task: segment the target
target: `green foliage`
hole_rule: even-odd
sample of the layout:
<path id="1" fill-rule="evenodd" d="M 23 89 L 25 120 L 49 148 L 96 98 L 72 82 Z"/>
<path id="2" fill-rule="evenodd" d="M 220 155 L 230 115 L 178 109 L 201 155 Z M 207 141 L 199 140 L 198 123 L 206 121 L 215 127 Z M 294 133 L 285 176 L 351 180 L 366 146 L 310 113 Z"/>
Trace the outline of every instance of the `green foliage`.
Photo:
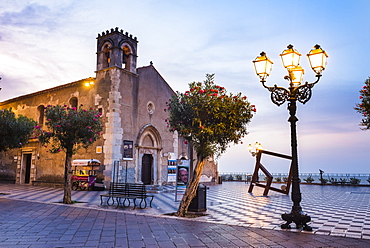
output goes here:
<path id="1" fill-rule="evenodd" d="M 282 180 L 281 177 L 277 177 L 276 179 L 275 177 L 275 181 L 279 183 L 283 181 Z"/>
<path id="2" fill-rule="evenodd" d="M 319 179 L 321 183 L 322 184 L 326 184 L 328 181 L 328 179 L 321 178 Z"/>
<path id="3" fill-rule="evenodd" d="M 197 154 L 203 158 L 213 155 L 220 155 L 225 151 L 229 144 L 233 142 L 237 144 L 243 136 L 248 133 L 246 125 L 249 123 L 255 111 L 255 106 L 250 104 L 245 96 L 240 93 L 236 94 L 228 94 L 225 88 L 214 84 L 214 75 L 207 74 L 205 82 L 194 82 L 189 84 L 189 90 L 184 93 L 177 92 L 167 104 L 165 111 L 169 111 L 169 119 L 167 120 L 168 126 L 172 132 L 177 131 L 179 135 L 193 144 Z"/>
<path id="4" fill-rule="evenodd" d="M 56 153 L 62 151 L 75 153 L 80 147 L 86 148 L 98 139 L 102 130 L 102 126 L 100 118 L 100 113 L 92 109 L 86 110 L 82 109 L 70 108 L 66 106 L 62 106 L 58 105 L 54 106 L 49 105 L 45 111 L 47 131 L 43 130 L 38 126 L 35 127 L 40 130 L 39 137 L 39 141 L 43 144 L 50 144 L 49 152 Z"/>
<path id="5" fill-rule="evenodd" d="M 359 98 L 361 101 L 361 103 L 356 104 L 355 110 L 362 115 L 362 119 L 360 125 L 361 126 L 363 126 L 363 128 L 361 129 L 365 130 L 370 129 L 370 76 L 369 78 L 365 80 L 365 84 L 359 92 L 360 92 L 360 94 Z"/>
<path id="6" fill-rule="evenodd" d="M 330 181 L 332 184 L 337 184 L 340 182 L 335 178 L 331 178 Z"/>
<path id="7" fill-rule="evenodd" d="M 357 178 L 353 177 L 355 178 L 350 178 L 350 184 L 354 185 L 358 185 L 361 181 L 362 180 Z"/>
<path id="8" fill-rule="evenodd" d="M 339 181 L 341 184 L 346 184 L 348 182 L 346 178 L 342 178 L 344 179 L 340 178 Z"/>
<path id="9" fill-rule="evenodd" d="M 309 175 L 306 179 L 302 179 L 308 183 L 312 183 L 314 180 L 311 174 L 309 174 Z"/>
<path id="10" fill-rule="evenodd" d="M 7 110 L 8 109 L 1 109 L 0 112 L 0 151 L 5 151 L 9 149 L 22 147 L 23 144 L 27 143 L 30 138 L 31 138 L 32 132 L 36 123 L 35 121 L 27 117 L 20 115 L 17 117 L 11 109 Z"/>

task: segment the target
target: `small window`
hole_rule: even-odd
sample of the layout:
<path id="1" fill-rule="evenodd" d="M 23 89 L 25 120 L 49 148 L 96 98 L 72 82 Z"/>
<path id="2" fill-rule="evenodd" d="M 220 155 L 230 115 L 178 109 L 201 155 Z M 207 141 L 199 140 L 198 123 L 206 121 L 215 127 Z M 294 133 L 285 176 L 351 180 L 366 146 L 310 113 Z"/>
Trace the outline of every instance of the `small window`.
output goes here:
<path id="1" fill-rule="evenodd" d="M 39 105 L 37 109 L 38 115 L 38 123 L 39 125 L 43 125 L 44 123 L 44 117 L 45 109 L 44 105 L 40 105 L 40 107 Z"/>
<path id="2" fill-rule="evenodd" d="M 78 100 L 77 97 L 72 97 L 69 102 L 70 106 L 73 108 L 77 108 L 78 104 Z"/>

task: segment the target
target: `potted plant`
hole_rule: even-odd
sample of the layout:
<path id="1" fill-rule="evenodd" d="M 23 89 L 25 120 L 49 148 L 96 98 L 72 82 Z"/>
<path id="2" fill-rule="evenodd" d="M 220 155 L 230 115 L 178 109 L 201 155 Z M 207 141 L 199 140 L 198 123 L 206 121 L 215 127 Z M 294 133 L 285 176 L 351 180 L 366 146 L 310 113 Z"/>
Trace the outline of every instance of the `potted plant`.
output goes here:
<path id="1" fill-rule="evenodd" d="M 326 184 L 328 181 L 328 179 L 321 178 L 319 179 L 321 183 L 322 184 Z"/>
<path id="2" fill-rule="evenodd" d="M 354 177 L 355 178 L 350 178 L 350 184 L 353 185 L 358 185 L 359 184 L 361 180 Z"/>
<path id="3" fill-rule="evenodd" d="M 347 183 L 347 179 L 343 178 L 344 179 L 340 178 L 339 181 L 341 185 L 345 185 Z"/>
<path id="4" fill-rule="evenodd" d="M 333 185 L 337 185 L 338 184 L 338 180 L 335 178 L 331 178 L 330 181 Z"/>
<path id="5" fill-rule="evenodd" d="M 314 180 L 311 174 L 309 174 L 309 175 L 306 179 L 302 179 L 307 182 L 305 183 L 311 184 Z"/>

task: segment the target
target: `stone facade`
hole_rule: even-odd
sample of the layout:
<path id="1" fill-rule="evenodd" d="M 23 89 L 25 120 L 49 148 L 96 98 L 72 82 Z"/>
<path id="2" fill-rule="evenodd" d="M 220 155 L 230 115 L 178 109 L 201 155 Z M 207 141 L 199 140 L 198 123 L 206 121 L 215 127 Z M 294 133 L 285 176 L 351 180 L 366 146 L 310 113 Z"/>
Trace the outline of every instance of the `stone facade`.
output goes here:
<path id="1" fill-rule="evenodd" d="M 165 122 L 168 117 L 168 113 L 163 111 L 166 107 L 166 103 L 174 92 L 152 64 L 136 69 L 137 55 L 137 38 L 116 28 L 98 35 L 97 40 L 97 69 L 95 78 L 88 78 L 60 86 L 11 99 L 0 103 L 0 108 L 11 108 L 17 114 L 21 114 L 35 119 L 41 127 L 45 123 L 44 106 L 60 104 L 72 107 L 93 108 L 101 111 L 104 128 L 102 137 L 89 148 L 80 150 L 72 159 L 97 159 L 102 162 L 101 175 L 105 183 L 115 180 L 133 182 L 141 182 L 147 184 L 162 184 L 167 182 L 167 160 L 182 157 L 192 158 L 192 154 L 189 149 L 176 134 L 169 132 Z M 0 178 L 7 178 L 22 184 L 34 181 L 63 181 L 64 165 L 64 154 L 51 154 L 35 140 L 31 140 L 24 147 L 0 153 Z M 206 167 L 207 175 L 213 177 L 217 175 L 216 163 L 212 161 Z M 132 157 L 124 158 L 124 142 L 133 143 Z"/>

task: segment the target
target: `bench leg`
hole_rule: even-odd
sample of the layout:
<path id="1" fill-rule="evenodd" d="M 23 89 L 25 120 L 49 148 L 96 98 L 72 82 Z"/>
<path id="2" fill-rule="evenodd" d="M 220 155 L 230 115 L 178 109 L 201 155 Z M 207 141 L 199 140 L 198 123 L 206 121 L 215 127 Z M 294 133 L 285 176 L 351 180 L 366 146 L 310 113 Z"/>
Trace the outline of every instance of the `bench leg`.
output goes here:
<path id="1" fill-rule="evenodd" d="M 114 201 L 114 197 L 109 196 L 107 202 L 108 207 L 109 206 L 114 205 L 115 199 Z M 109 204 L 109 200 L 112 199 L 112 204 Z"/>
<path id="2" fill-rule="evenodd" d="M 123 203 L 124 207 L 128 207 L 130 206 L 130 199 L 126 198 L 125 199 Z M 125 201 L 126 203 L 126 199 L 128 201 L 128 205 L 126 206 Z"/>
<path id="3" fill-rule="evenodd" d="M 117 204 L 116 209 L 120 207 L 121 203 L 121 198 L 120 197 L 116 197 Z"/>
<path id="4" fill-rule="evenodd" d="M 141 200 L 139 204 L 139 207 L 142 209 L 146 208 L 147 204 L 145 198 L 141 198 Z M 143 201 L 144 203 L 144 207 L 142 207 Z"/>
<path id="5" fill-rule="evenodd" d="M 132 209 L 135 209 L 137 205 L 136 204 L 136 198 L 133 198 L 134 208 Z"/>
<path id="6" fill-rule="evenodd" d="M 120 206 L 125 207 L 129 207 L 130 205 L 130 199 L 123 197 L 117 197 L 116 199 L 117 203 L 118 203 L 116 208 L 118 208 Z M 128 203 L 126 206 L 126 201 L 128 201 Z M 124 199 L 122 203 L 122 198 Z"/>
<path id="7" fill-rule="evenodd" d="M 151 197 L 150 204 L 151 209 L 152 207 L 152 202 L 154 198 L 154 196 L 149 196 Z"/>
<path id="8" fill-rule="evenodd" d="M 103 199 L 104 197 L 108 198 L 106 202 L 107 205 L 109 206 L 114 204 L 114 200 L 113 197 L 109 196 L 102 196 L 101 194 L 100 198 L 101 200 L 100 205 L 103 205 Z M 109 204 L 110 199 L 112 199 L 112 204 Z"/>

